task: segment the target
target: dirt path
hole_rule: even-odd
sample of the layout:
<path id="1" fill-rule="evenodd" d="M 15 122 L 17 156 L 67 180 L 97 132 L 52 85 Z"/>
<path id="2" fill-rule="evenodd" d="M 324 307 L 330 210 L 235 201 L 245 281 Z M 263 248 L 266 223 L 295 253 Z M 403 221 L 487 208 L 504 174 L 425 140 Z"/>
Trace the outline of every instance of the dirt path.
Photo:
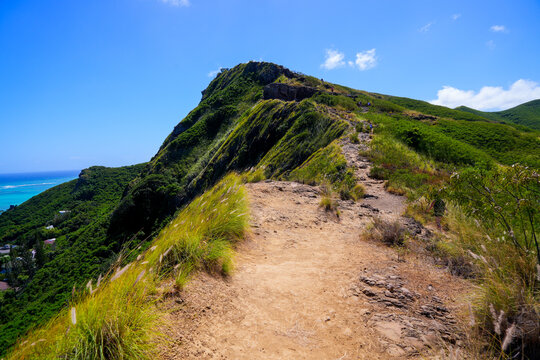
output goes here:
<path id="1" fill-rule="evenodd" d="M 369 134 L 363 133 L 359 134 L 361 144 L 353 144 L 347 139 L 342 139 L 341 143 L 342 151 L 346 159 L 349 166 L 355 170 L 355 175 L 365 187 L 366 195 L 362 202 L 366 209 L 372 209 L 373 215 L 380 216 L 391 219 L 398 219 L 405 210 L 405 201 L 403 197 L 397 196 L 388 192 L 384 188 L 384 181 L 370 178 L 369 175 L 371 164 L 367 158 L 360 156 L 360 148 L 369 142 Z"/>
<path id="2" fill-rule="evenodd" d="M 402 358 L 419 355 L 427 357 L 460 341 L 458 310 L 463 308 L 461 295 L 469 287 L 467 283 L 411 255 L 399 262 L 396 250 L 360 238 L 373 215 L 398 218 L 404 206 L 402 199 L 386 193 L 381 183 L 368 179 L 364 159 L 351 159 L 358 162 L 358 175 L 363 177 L 368 194 L 376 196 L 362 202 L 340 201 L 341 215 L 339 219 L 319 208 L 320 197 L 318 188 L 291 182 L 264 182 L 246 185 L 250 196 L 252 233 L 239 248 L 236 260 L 237 267 L 231 278 L 225 280 L 200 273 L 178 297 L 170 298 L 163 306 L 169 310 L 166 334 L 171 343 L 161 350 L 161 359 L 375 359 Z"/>

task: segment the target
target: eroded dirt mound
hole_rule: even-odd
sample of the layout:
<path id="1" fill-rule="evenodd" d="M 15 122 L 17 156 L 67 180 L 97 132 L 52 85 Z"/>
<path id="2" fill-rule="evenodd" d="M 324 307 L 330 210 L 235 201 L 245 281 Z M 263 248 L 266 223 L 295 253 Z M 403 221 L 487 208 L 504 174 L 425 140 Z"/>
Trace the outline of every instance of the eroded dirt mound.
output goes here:
<path id="1" fill-rule="evenodd" d="M 246 185 L 250 196 L 252 234 L 239 246 L 234 275 L 226 280 L 199 273 L 180 295 L 169 299 L 162 305 L 170 310 L 165 331 L 170 343 L 161 349 L 161 359 L 386 359 L 438 353 L 441 346 L 450 347 L 459 342 L 457 310 L 462 302 L 460 296 L 467 289 L 468 284 L 431 265 L 411 256 L 404 262 L 398 260 L 395 250 L 380 244 L 361 240 L 361 235 L 374 214 L 397 218 L 403 208 L 402 200 L 396 197 L 385 198 L 378 193 L 383 184 L 375 183 L 367 191 L 379 197 L 357 203 L 350 201 L 340 202 L 340 218 L 319 208 L 320 196 L 318 188 L 291 182 L 263 182 Z M 400 205 L 391 207 L 385 199 Z"/>

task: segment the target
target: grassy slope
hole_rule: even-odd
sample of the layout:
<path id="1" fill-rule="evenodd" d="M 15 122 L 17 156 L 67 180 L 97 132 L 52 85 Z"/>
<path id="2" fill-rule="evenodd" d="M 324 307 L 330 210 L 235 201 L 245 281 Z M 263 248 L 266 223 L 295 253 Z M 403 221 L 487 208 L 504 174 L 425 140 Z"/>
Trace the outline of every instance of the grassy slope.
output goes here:
<path id="1" fill-rule="evenodd" d="M 452 109 L 442 106 L 434 105 L 424 101 L 400 97 L 390 96 L 385 95 L 384 98 L 391 102 L 401 106 L 406 109 L 415 110 L 427 114 L 440 117 L 451 118 L 455 120 L 478 121 L 486 121 L 490 118 L 486 118 L 479 114 L 471 113 L 457 109 Z"/>
<path id="2" fill-rule="evenodd" d="M 385 106 L 379 106 L 375 102 L 368 115 L 376 122 L 378 116 L 381 120 L 392 118 L 386 123 L 400 139 L 419 151 L 435 157 L 438 161 L 456 164 L 470 164 L 487 161 L 486 155 L 496 161 L 510 165 L 517 162 L 536 167 L 540 167 L 540 140 L 537 133 L 529 129 L 518 126 L 498 123 L 495 119 L 486 118 L 479 115 L 435 105 L 422 101 L 391 96 L 370 94 L 376 98 L 380 97 L 385 100 L 403 107 L 401 111 L 388 111 Z M 432 115 L 436 119 L 428 120 L 418 120 L 417 113 Z"/>
<path id="3" fill-rule="evenodd" d="M 398 138 L 416 150 L 430 156 L 443 163 L 458 165 L 477 165 L 481 163 L 487 164 L 495 161 L 509 165 L 519 162 L 531 166 L 540 167 L 540 139 L 532 133 L 522 132 L 508 125 L 495 123 L 460 121 L 449 119 L 440 119 L 435 121 L 423 122 L 400 115 L 373 115 L 369 114 L 365 117 L 382 122 Z"/>
<path id="4" fill-rule="evenodd" d="M 346 160 L 339 145 L 335 141 L 325 147 L 320 149 L 316 152 L 290 174 L 289 179 L 305 183 L 315 183 L 329 185 L 332 189 L 340 194 L 342 198 L 348 199 L 352 198 L 356 200 L 360 198 L 364 195 L 363 188 L 358 184 L 358 180 L 355 175 L 353 169 L 348 168 Z"/>
<path id="5" fill-rule="evenodd" d="M 8 355 L 8 359 L 57 359 L 61 358 L 78 359 L 151 359 L 155 354 L 153 345 L 159 340 L 158 321 L 159 313 L 154 305 L 161 296 L 182 286 L 194 270 L 201 269 L 214 273 L 228 274 L 232 267 L 232 245 L 241 238 L 247 228 L 247 199 L 238 175 L 229 175 L 213 188 L 197 198 L 174 218 L 159 234 L 148 249 L 133 262 L 126 264 L 120 260 L 116 263 L 117 269 L 105 275 L 104 280 L 88 282 L 89 286 L 70 299 L 69 307 L 46 325 L 33 331 L 17 344 Z M 164 280 L 174 280 L 169 287 L 163 287 Z"/>
<path id="6" fill-rule="evenodd" d="M 442 118 L 419 121 L 406 112 L 399 114 L 385 114 L 372 111 L 364 116 L 377 124 L 371 150 L 367 153 L 374 163 L 371 176 L 387 180 L 387 188 L 391 191 L 409 195 L 408 214 L 423 223 L 430 222 L 434 227 L 435 218 L 430 205 L 435 198 L 444 197 L 448 208 L 442 219 L 444 232 L 438 232 L 426 246 L 442 264 L 454 274 L 473 278 L 477 285 L 471 305 L 475 323 L 470 332 L 472 343 L 467 344 L 479 357 L 536 359 L 540 348 L 538 337 L 540 333 L 540 297 L 534 234 L 540 233 L 540 225 L 538 168 L 540 169 L 540 143 L 537 135 L 531 130 L 520 131 L 518 127 L 483 121 L 475 122 Z M 507 164 L 523 163 L 529 167 Z"/>
<path id="7" fill-rule="evenodd" d="M 540 98 L 539 100 L 535 100 L 522 104 L 510 109 L 496 112 L 484 112 L 463 106 L 457 108 L 456 110 L 467 112 L 481 116 L 494 121 L 511 123 L 513 124 L 525 126 L 536 130 L 540 130 Z"/>

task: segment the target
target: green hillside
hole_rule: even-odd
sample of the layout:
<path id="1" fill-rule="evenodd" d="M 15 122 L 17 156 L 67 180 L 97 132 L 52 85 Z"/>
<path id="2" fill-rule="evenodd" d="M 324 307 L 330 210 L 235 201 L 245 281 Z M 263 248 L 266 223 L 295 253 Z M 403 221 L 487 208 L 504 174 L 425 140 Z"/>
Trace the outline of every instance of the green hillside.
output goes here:
<path id="1" fill-rule="evenodd" d="M 540 130 L 540 98 L 517 106 L 506 110 L 495 112 L 484 112 L 463 106 L 456 108 L 456 110 L 473 114 L 495 121 L 525 126 L 536 130 Z"/>
<path id="2" fill-rule="evenodd" d="M 522 130 L 467 111 L 455 110 L 415 100 L 371 93 L 324 82 L 271 63 L 249 62 L 230 69 L 223 69 L 203 92 L 201 102 L 172 131 L 149 163 L 115 169 L 93 167 L 82 172 L 79 179 L 55 187 L 0 215 L 0 240 L 20 244 L 21 254 L 40 248 L 43 238 L 57 237 L 56 250 L 46 250 L 41 266 L 21 267 L 19 279 L 12 279 L 19 290 L 6 293 L 0 300 L 0 355 L 31 327 L 45 322 L 71 302 L 73 286 L 83 290 L 88 280 L 104 272 L 123 253 L 128 253 L 131 260 L 148 247 L 150 242 L 181 212 L 193 208 L 191 202 L 221 181 L 231 171 L 242 173 L 246 180 L 268 178 L 314 182 L 329 181 L 345 196 L 354 189 L 355 179 L 339 154 L 338 139 L 363 131 L 368 121 L 375 125 L 379 140 L 378 175 L 410 194 L 423 195 L 420 191 L 443 179 L 448 173 L 469 167 L 489 171 L 499 166 L 520 163 L 540 170 L 540 140 L 536 133 Z M 53 232 L 44 231 L 44 225 L 55 224 Z M 70 210 L 62 216 L 59 210 Z"/>
<path id="3" fill-rule="evenodd" d="M 342 134 L 346 127 L 343 122 L 319 111 L 311 101 L 287 102 L 272 99 L 262 100 L 264 86 L 277 80 L 302 82 L 303 77 L 275 64 L 250 62 L 222 72 L 208 86 L 199 105 L 178 124 L 138 178 L 131 183 L 122 202 L 113 215 L 111 231 L 113 235 L 130 234 L 142 227 L 145 232 L 151 232 L 159 228 L 167 218 L 196 195 L 213 184 L 230 170 L 243 170 L 264 163 L 266 175 L 277 177 L 286 173 L 300 164 L 318 149 L 325 146 Z"/>
<path id="4" fill-rule="evenodd" d="M 480 113 L 472 113 L 467 111 L 463 111 L 459 108 L 455 109 L 451 109 L 443 106 L 434 105 L 424 101 L 411 99 L 402 97 L 388 96 L 383 96 L 389 101 L 399 105 L 407 109 L 418 111 L 425 114 L 441 117 L 451 118 L 455 120 L 482 121 L 492 120 L 492 119 L 485 117 Z"/>
<path id="5" fill-rule="evenodd" d="M 19 245 L 15 252 L 2 260 L 13 266 L 13 273 L 8 276 L 11 285 L 20 289 L 19 291 L 9 291 L 0 298 L 0 349 L 4 350 L 21 334 L 31 327 L 53 316 L 66 304 L 74 284 L 80 284 L 91 275 L 106 271 L 110 265 L 107 259 L 112 259 L 123 245 L 112 240 L 106 236 L 112 210 L 116 207 L 126 186 L 143 168 L 143 164 L 118 168 L 92 167 L 81 172 L 79 178 L 54 187 L 34 197 L 13 209 L 0 214 L 0 243 L 7 243 Z M 57 238 L 54 247 L 43 245 L 43 239 Z M 35 263 L 31 261 L 30 251 L 33 248 L 37 250 Z M 54 229 L 46 230 L 45 225 L 53 225 Z M 15 260 L 18 256 L 23 260 Z"/>

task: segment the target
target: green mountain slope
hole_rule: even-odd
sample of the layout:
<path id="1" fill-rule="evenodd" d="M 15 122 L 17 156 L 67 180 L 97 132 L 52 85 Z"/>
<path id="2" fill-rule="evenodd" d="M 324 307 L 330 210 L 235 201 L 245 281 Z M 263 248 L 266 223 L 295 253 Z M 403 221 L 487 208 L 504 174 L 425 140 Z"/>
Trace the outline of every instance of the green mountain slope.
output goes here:
<path id="1" fill-rule="evenodd" d="M 325 146 L 340 135 L 346 127 L 344 123 L 318 111 L 313 103 L 307 101 L 287 102 L 274 99 L 262 99 L 263 87 L 279 79 L 291 82 L 306 78 L 274 64 L 249 62 L 223 72 L 214 79 L 203 93 L 201 103 L 174 129 L 141 175 L 131 184 L 122 202 L 113 215 L 111 234 L 123 236 L 141 230 L 146 233 L 154 231 L 176 210 L 231 170 L 244 170 L 260 163 L 265 165 L 267 175 L 276 177 L 284 174 L 300 164 L 319 148 Z"/>
<path id="2" fill-rule="evenodd" d="M 362 128 L 362 122 L 368 120 L 382 128 L 407 147 L 437 162 L 447 171 L 470 164 L 488 168 L 497 163 L 510 164 L 517 162 L 540 168 L 540 142 L 538 136 L 469 112 L 450 109 L 415 100 L 376 94 L 327 83 L 313 77 L 293 72 L 279 65 L 261 62 L 251 62 L 221 71 L 203 92 L 201 102 L 173 129 L 156 154 L 148 163 L 119 169 L 91 168 L 82 173 L 79 179 L 53 188 L 12 210 L 0 215 L 0 238 L 3 242 L 14 240 L 27 252 L 48 235 L 57 237 L 57 249 L 40 269 L 26 274 L 18 292 L 11 292 L 0 299 L 0 354 L 31 326 L 45 321 L 69 301 L 74 284 L 82 289 L 90 277 L 95 278 L 115 260 L 123 247 L 133 251 L 141 243 L 143 249 L 173 217 L 193 199 L 210 188 L 231 171 L 255 174 L 261 178 L 293 179 L 307 176 L 308 171 L 329 166 L 323 154 L 334 154 L 339 150 L 334 140 Z M 353 183 L 341 161 L 332 165 L 332 179 L 341 184 Z M 51 221 L 55 222 L 55 234 L 39 233 Z M 71 210 L 66 219 L 56 216 L 60 210 Z M 302 166 L 309 158 L 311 163 L 301 171 Z"/>
<path id="3" fill-rule="evenodd" d="M 506 110 L 495 112 L 484 112 L 463 106 L 456 108 L 456 110 L 473 114 L 489 119 L 493 121 L 504 122 L 519 125 L 526 126 L 532 129 L 540 130 L 540 98 L 517 106 Z"/>
<path id="4" fill-rule="evenodd" d="M 407 109 L 418 111 L 427 114 L 440 117 L 452 118 L 456 120 L 481 121 L 494 120 L 484 116 L 480 113 L 474 113 L 466 111 L 462 111 L 460 108 L 452 109 L 442 106 L 434 105 L 424 101 L 392 96 L 385 96 L 386 99 Z"/>

